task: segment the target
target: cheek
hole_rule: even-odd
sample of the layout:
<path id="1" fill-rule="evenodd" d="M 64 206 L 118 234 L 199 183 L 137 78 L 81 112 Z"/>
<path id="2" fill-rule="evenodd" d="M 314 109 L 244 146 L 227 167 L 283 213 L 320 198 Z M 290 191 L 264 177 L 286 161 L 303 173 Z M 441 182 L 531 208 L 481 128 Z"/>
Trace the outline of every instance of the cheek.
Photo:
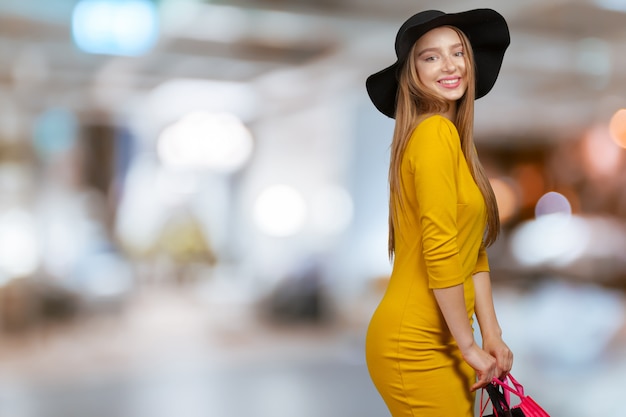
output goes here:
<path id="1" fill-rule="evenodd" d="M 464 75 L 467 75 L 466 67 L 466 63 L 464 62 L 460 64 L 459 67 L 460 72 Z"/>
<path id="2" fill-rule="evenodd" d="M 424 72 L 425 72 L 422 66 L 418 64 L 417 66 L 416 64 L 416 68 L 417 78 L 421 81 L 423 81 L 424 77 Z"/>
<path id="3" fill-rule="evenodd" d="M 420 81 L 424 83 L 428 81 L 432 76 L 433 71 L 431 69 L 430 72 L 428 67 L 421 66 L 417 66 L 417 74 Z"/>

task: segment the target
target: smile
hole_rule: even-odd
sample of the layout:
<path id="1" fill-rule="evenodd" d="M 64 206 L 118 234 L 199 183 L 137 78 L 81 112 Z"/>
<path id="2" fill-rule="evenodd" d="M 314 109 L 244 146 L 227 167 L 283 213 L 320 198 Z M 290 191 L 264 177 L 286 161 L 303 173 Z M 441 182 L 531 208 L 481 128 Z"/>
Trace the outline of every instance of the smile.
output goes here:
<path id="1" fill-rule="evenodd" d="M 458 78 L 444 79 L 437 82 L 443 86 L 447 88 L 454 88 L 458 87 L 461 83 L 461 79 L 460 77 Z"/>

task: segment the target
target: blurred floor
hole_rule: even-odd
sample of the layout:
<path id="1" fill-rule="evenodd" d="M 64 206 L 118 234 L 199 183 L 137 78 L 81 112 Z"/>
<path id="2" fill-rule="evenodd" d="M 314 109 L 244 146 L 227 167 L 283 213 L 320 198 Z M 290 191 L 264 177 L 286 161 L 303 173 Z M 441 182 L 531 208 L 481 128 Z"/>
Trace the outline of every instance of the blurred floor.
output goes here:
<path id="1" fill-rule="evenodd" d="M 6 336 L 0 346 L 0 415 L 4 417 L 135 417 L 256 416 L 260 417 L 355 416 L 384 416 L 386 411 L 369 380 L 362 356 L 362 342 L 357 335 L 335 327 L 269 327 L 241 308 L 230 308 L 226 305 L 209 306 L 188 291 L 172 289 L 151 289 L 135 297 L 123 313 L 112 316 L 96 316 L 71 323 L 43 328 L 22 335 Z"/>
<path id="2" fill-rule="evenodd" d="M 95 315 L 69 323 L 47 326 L 19 335 L 5 335 L 0 346 L 0 416 L 7 417 L 240 417 L 253 415 L 257 417 L 381 417 L 390 416 L 369 379 L 363 359 L 363 338 L 367 317 L 328 326 L 270 326 L 245 306 L 205 300 L 197 290 L 175 288 L 150 288 L 136 294 L 125 309 L 117 314 Z M 526 386 L 528 393 L 551 412 L 552 417 L 590 417 L 600 415 L 620 415 L 620 392 L 626 385 L 626 339 L 623 328 L 624 303 L 622 294 L 594 287 L 550 283 L 533 289 L 496 288 L 496 302 L 507 340 L 516 354 L 515 376 Z M 372 307 L 373 300 L 366 300 L 360 308 L 363 312 Z"/>

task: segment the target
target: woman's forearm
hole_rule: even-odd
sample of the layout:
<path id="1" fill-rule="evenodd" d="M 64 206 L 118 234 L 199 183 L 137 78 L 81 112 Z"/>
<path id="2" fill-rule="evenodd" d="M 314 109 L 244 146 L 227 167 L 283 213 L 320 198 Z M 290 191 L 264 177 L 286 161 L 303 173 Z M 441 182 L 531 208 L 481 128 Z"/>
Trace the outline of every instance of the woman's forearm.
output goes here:
<path id="1" fill-rule="evenodd" d="M 434 289 L 434 294 L 440 309 L 451 333 L 460 348 L 461 352 L 465 352 L 471 348 L 475 343 L 473 334 L 466 307 L 464 293 L 464 286 L 461 284 L 453 287 L 438 289 Z"/>
<path id="2" fill-rule="evenodd" d="M 479 324 L 483 338 L 494 337 L 501 337 L 502 333 L 496 314 L 493 301 L 492 290 L 490 276 L 489 272 L 479 272 L 474 275 L 473 278 L 475 290 L 475 311 Z"/>
<path id="3" fill-rule="evenodd" d="M 475 291 L 475 312 L 479 323 L 483 341 L 482 348 L 491 355 L 496 358 L 497 367 L 496 372 L 500 378 L 504 377 L 511 369 L 513 364 L 513 354 L 509 347 L 502 341 L 502 331 L 498 322 L 494 306 L 493 299 L 490 276 L 489 272 L 480 272 L 473 275 Z"/>

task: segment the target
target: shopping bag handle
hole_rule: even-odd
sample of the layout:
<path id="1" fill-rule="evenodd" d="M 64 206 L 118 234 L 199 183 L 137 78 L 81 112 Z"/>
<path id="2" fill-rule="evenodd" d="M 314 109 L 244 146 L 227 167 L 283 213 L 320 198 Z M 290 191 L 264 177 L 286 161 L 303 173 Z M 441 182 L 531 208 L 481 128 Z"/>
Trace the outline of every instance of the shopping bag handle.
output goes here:
<path id="1" fill-rule="evenodd" d="M 507 403 L 510 403 L 510 397 L 509 393 L 512 393 L 516 395 L 521 399 L 525 397 L 524 390 L 523 386 L 510 374 L 506 374 L 508 375 L 504 379 L 495 378 L 491 381 L 495 384 L 501 386 L 505 390 L 504 392 Z M 508 384 L 507 377 L 513 385 L 513 388 Z"/>

